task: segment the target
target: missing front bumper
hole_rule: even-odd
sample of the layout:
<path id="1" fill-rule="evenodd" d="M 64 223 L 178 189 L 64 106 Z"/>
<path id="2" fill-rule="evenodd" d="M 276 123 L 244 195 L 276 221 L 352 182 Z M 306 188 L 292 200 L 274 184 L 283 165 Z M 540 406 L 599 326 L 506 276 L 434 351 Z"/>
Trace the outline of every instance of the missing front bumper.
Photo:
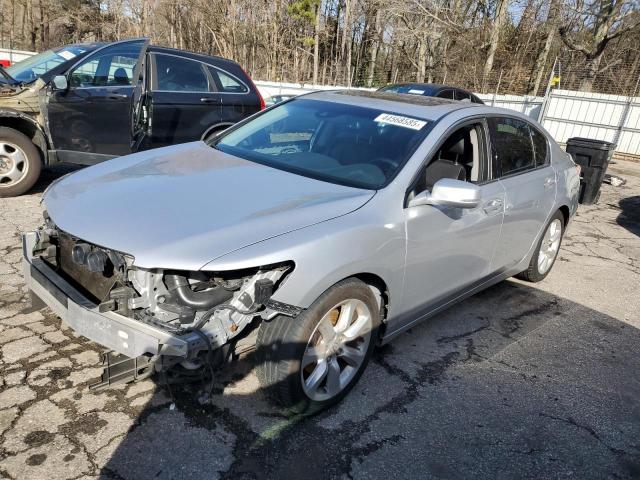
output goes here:
<path id="1" fill-rule="evenodd" d="M 113 312 L 100 312 L 97 306 L 85 297 L 43 260 L 33 257 L 32 252 L 38 236 L 33 232 L 23 235 L 23 248 L 24 252 L 23 271 L 25 282 L 30 291 L 34 294 L 68 325 L 79 334 L 111 350 L 134 359 L 143 355 L 165 355 L 186 358 L 195 344 L 199 343 L 199 339 L 192 335 L 177 335 L 159 328 Z"/>

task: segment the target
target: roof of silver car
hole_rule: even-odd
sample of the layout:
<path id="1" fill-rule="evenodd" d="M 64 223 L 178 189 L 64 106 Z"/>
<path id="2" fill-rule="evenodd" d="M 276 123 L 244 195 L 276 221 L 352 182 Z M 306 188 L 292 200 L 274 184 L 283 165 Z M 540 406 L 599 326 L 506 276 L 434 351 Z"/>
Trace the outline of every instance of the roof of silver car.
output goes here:
<path id="1" fill-rule="evenodd" d="M 400 113 L 430 120 L 435 120 L 452 111 L 464 108 L 474 108 L 482 105 L 469 102 L 464 102 L 433 97 L 372 91 L 354 90 L 333 90 L 331 91 L 320 91 L 307 94 L 302 98 L 313 98 L 373 108 L 380 110 L 387 110 L 394 113 Z"/>

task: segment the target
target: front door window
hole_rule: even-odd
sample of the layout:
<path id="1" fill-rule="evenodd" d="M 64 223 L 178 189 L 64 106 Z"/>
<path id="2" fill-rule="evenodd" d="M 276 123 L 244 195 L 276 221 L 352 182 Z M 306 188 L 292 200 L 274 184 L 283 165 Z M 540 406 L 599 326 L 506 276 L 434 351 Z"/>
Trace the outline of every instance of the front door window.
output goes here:
<path id="1" fill-rule="evenodd" d="M 125 86 L 131 86 L 133 83 L 133 75 L 143 43 L 132 43 L 119 44 L 109 48 L 102 50 L 91 56 L 75 68 L 70 75 L 69 81 L 71 88 L 103 87 L 112 86 L 120 87 Z"/>

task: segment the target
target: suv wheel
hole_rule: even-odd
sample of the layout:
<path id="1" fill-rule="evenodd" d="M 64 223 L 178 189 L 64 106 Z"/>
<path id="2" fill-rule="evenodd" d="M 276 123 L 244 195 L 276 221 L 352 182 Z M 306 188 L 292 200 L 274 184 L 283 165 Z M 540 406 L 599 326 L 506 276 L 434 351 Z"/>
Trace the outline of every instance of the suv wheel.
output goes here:
<path id="1" fill-rule="evenodd" d="M 30 139 L 19 131 L 5 127 L 0 127 L 0 197 L 9 197 L 22 194 L 29 190 L 36 182 L 40 174 L 42 164 L 39 153 L 36 147 Z"/>
<path id="2" fill-rule="evenodd" d="M 339 283 L 320 296 L 311 307 L 295 318 L 280 316 L 261 324 L 258 334 L 257 347 L 259 357 L 258 376 L 261 384 L 271 398 L 294 414 L 309 414 L 314 413 L 340 401 L 355 384 L 365 369 L 375 345 L 380 318 L 378 302 L 369 286 L 357 279 L 349 279 Z"/>
<path id="3" fill-rule="evenodd" d="M 559 210 L 551 219 L 547 225 L 544 232 L 530 261 L 529 268 L 516 276 L 519 278 L 531 282 L 538 282 L 542 280 L 547 276 L 555 262 L 558 254 L 564 231 L 564 216 Z"/>

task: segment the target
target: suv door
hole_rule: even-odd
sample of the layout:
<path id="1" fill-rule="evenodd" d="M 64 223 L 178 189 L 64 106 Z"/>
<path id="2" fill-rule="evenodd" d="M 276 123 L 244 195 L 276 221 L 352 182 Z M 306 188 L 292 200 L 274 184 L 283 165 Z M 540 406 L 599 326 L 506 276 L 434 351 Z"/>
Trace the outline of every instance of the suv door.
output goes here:
<path id="1" fill-rule="evenodd" d="M 469 209 L 437 206 L 424 206 L 405 208 L 405 215 L 407 243 L 403 304 L 412 315 L 403 324 L 416 321 L 421 313 L 425 313 L 445 303 L 482 282 L 493 274 L 491 267 L 495 248 L 499 240 L 503 217 L 504 189 L 499 182 L 491 180 L 486 129 L 483 121 L 478 120 L 458 127 L 441 145 L 435 155 L 419 173 L 409 193 L 409 198 L 425 190 L 431 191 L 433 184 L 442 178 L 462 179 L 477 184 L 481 190 L 481 203 L 478 207 Z M 461 140 L 465 146 L 462 155 L 455 147 Z"/>
<path id="2" fill-rule="evenodd" d="M 113 44 L 96 51 L 72 67 L 67 75 L 68 90 L 51 90 L 47 106 L 49 131 L 59 160 L 89 164 L 115 156 L 131 153 L 131 129 L 132 99 L 135 87 L 138 83 L 147 43 L 144 39 Z"/>
<path id="3" fill-rule="evenodd" d="M 147 132 L 147 147 L 156 147 L 199 140 L 210 127 L 221 122 L 221 98 L 215 83 L 208 70 L 208 65 L 196 60 L 171 53 L 153 52 L 150 54 L 152 72 L 150 89 L 146 103 L 149 109 L 151 130 Z"/>
<path id="4" fill-rule="evenodd" d="M 532 247 L 548 218 L 555 203 L 556 187 L 556 176 L 549 160 L 549 148 L 546 136 L 532 125 L 523 120 L 504 116 L 488 118 L 492 150 L 492 158 L 494 175 L 504 187 L 506 196 L 505 215 L 501 238 L 495 261 L 495 268 L 509 269 L 522 260 Z"/>

